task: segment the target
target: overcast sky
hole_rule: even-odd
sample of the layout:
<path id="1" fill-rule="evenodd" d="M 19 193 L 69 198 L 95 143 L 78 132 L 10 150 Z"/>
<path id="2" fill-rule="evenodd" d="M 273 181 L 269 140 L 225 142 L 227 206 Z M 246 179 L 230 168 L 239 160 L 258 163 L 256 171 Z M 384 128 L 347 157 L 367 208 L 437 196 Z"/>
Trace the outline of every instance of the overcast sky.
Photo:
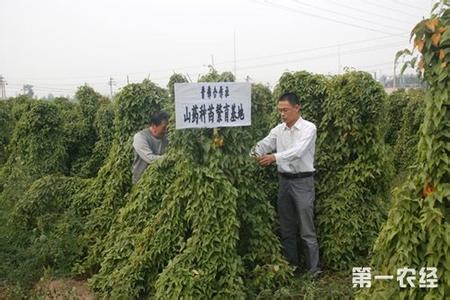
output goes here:
<path id="1" fill-rule="evenodd" d="M 255 82 L 267 83 L 273 86 L 284 72 L 302 70 L 325 74 L 335 74 L 349 67 L 392 76 L 394 56 L 397 51 L 409 46 L 409 35 L 413 26 L 424 17 L 429 16 L 433 0 L 231 0 L 224 1 L 207 0 L 130 0 L 126 1 L 110 0 L 72 0 L 0 0 L 0 75 L 4 76 L 8 84 L 6 88 L 7 96 L 15 96 L 25 84 L 32 84 L 38 96 L 56 95 L 73 95 L 77 86 L 87 83 L 102 94 L 109 95 L 108 79 L 112 77 L 116 85 L 112 86 L 115 92 L 127 83 L 127 74 L 131 82 L 138 82 L 147 77 L 164 87 L 173 72 L 187 74 L 195 82 L 200 74 L 208 73 L 208 65 L 213 64 L 219 72 L 235 70 L 235 57 L 237 81 L 243 81 L 248 76 Z"/>

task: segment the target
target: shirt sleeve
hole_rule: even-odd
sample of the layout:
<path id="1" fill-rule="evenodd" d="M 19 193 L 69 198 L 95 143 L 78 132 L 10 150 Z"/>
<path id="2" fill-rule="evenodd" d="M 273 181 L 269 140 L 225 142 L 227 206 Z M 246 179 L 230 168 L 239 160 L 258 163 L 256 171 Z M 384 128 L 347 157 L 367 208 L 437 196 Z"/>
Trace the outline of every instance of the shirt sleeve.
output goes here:
<path id="1" fill-rule="evenodd" d="M 138 155 L 146 162 L 149 164 L 154 161 L 158 159 L 162 158 L 162 155 L 158 155 L 154 154 L 147 142 L 145 138 L 140 134 L 138 133 L 134 135 L 133 142 L 133 146 Z"/>
<path id="2" fill-rule="evenodd" d="M 276 142 L 277 138 L 276 129 L 275 127 L 274 129 L 272 129 L 268 136 L 267 136 L 256 144 L 254 151 L 254 152 L 257 156 L 261 156 L 265 154 L 275 152 L 276 150 Z"/>
<path id="3" fill-rule="evenodd" d="M 289 162 L 296 159 L 300 158 L 304 154 L 307 149 L 309 149 L 312 144 L 315 143 L 316 137 L 316 128 L 317 127 L 313 126 L 308 129 L 306 133 L 295 143 L 293 147 L 284 151 L 274 154 L 276 159 L 277 164 Z"/>

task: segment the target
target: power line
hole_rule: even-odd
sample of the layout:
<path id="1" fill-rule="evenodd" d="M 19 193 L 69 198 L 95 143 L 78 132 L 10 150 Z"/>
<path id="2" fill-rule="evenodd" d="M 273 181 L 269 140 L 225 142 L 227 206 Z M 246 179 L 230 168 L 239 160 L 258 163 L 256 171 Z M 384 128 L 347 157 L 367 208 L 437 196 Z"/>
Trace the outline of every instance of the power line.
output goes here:
<path id="1" fill-rule="evenodd" d="M 401 13 L 406 15 L 411 16 L 415 18 L 417 18 L 417 15 L 411 14 L 399 9 L 394 8 L 382 5 L 381 5 L 377 3 L 376 4 L 370 1 L 365 0 L 367 1 L 364 2 L 366 3 L 373 6 L 386 9 L 390 11 L 393 11 Z"/>
<path id="2" fill-rule="evenodd" d="M 251 61 L 270 58 L 273 57 L 304 53 L 327 49 L 334 48 L 338 46 L 346 46 L 354 44 L 358 44 L 382 40 L 389 38 L 398 37 L 407 33 L 400 34 L 391 34 L 386 36 L 373 39 L 369 39 L 353 41 L 337 44 L 320 47 L 316 47 L 312 48 L 269 55 L 263 56 L 244 59 L 239 60 L 239 62 L 247 61 Z M 384 48 L 388 45 L 384 44 L 371 46 L 368 48 L 347 50 L 341 54 L 346 55 L 349 53 L 355 53 L 367 51 L 380 49 L 380 47 Z M 257 68 L 272 65 L 285 64 L 291 62 L 296 62 L 299 60 L 297 59 L 268 64 L 252 66 L 246 66 L 238 69 L 244 69 Z M 53 87 L 48 86 L 38 85 L 37 88 L 40 88 L 56 90 L 63 92 L 73 91 L 73 89 L 68 88 L 64 88 L 52 86 Z M 332 56 L 337 55 L 334 53 L 323 55 L 315 56 L 309 59 L 314 59 Z M 75 88 L 83 84 L 73 83 L 75 84 L 58 84 L 58 86 L 72 86 Z M 110 76 L 110 82 L 107 83 L 110 85 L 110 94 L 112 94 L 112 87 L 111 82 L 112 78 Z M 104 82 L 91 82 L 88 84 L 104 84 Z M 166 77 L 159 78 L 154 78 L 151 80 L 160 80 L 168 78 Z M 230 63 L 235 61 L 217 63 L 220 64 L 225 64 Z M 309 58 L 301 58 L 303 59 L 307 59 Z M 115 84 L 115 80 L 113 83 Z"/>
<path id="3" fill-rule="evenodd" d="M 359 8 L 348 5 L 343 4 L 341 1 L 332 0 L 328 0 L 328 2 L 331 2 L 336 4 L 340 6 L 338 7 L 344 7 L 351 10 L 356 11 L 373 16 L 375 16 L 391 20 L 397 22 L 399 22 L 403 24 L 406 20 L 403 20 L 403 21 L 389 16 L 375 13 L 371 11 L 367 11 Z"/>
<path id="4" fill-rule="evenodd" d="M 280 65 L 291 63 L 298 63 L 299 61 L 320 59 L 334 56 L 337 54 L 334 52 L 332 53 L 324 54 L 320 55 L 303 57 L 295 59 L 281 61 L 265 64 L 244 66 L 237 69 L 237 70 L 241 70 L 259 68 Z M 394 43 L 363 47 L 364 48 L 351 49 L 341 52 L 340 55 L 344 56 L 348 55 L 374 51 L 384 49 L 391 46 L 399 46 L 404 43 L 398 42 L 394 42 Z M 76 87 L 74 89 L 62 88 L 47 86 L 39 86 L 35 86 L 37 90 L 49 90 L 59 92 L 72 92 Z M 108 83 L 110 87 L 110 95 L 112 95 L 112 85 L 116 84 L 114 80 L 111 77 Z M 165 76 L 163 77 L 153 78 L 154 81 L 164 80 L 169 77 Z M 316 48 L 312 49 L 306 49 L 309 51 L 302 51 L 305 52 L 310 52 L 318 49 Z M 18 84 L 11 84 L 14 86 L 21 86 Z"/>
<path id="5" fill-rule="evenodd" d="M 320 50 L 334 48 L 351 45 L 355 44 L 359 44 L 369 42 L 381 40 L 393 37 L 396 37 L 401 36 L 406 34 L 408 33 L 403 33 L 401 34 L 397 34 L 378 38 L 361 40 L 342 43 L 324 46 L 305 49 L 286 52 L 275 54 L 250 58 L 249 58 L 238 60 L 238 62 L 250 61 L 270 58 L 274 57 L 283 56 L 294 54 L 304 53 L 308 52 L 312 52 Z M 230 63 L 228 62 L 220 62 L 222 63 L 218 63 L 218 65 L 223 64 Z"/>
<path id="6" fill-rule="evenodd" d="M 284 61 L 252 66 L 242 67 L 237 70 L 248 69 L 257 68 L 270 66 L 279 65 L 290 63 L 295 63 L 304 60 L 311 60 L 324 58 L 337 55 L 335 54 L 337 53 L 329 53 L 331 54 L 309 57 L 305 57 L 298 59 L 292 60 L 288 60 Z M 346 51 L 341 52 L 341 55 L 346 55 L 372 51 L 376 50 L 385 49 L 387 45 L 383 45 L 380 47 L 372 47 L 374 46 L 358 49 L 354 49 Z M 402 45 L 397 43 L 395 44 L 391 44 L 388 46 L 395 46 L 400 45 L 398 46 Z"/>
<path id="7" fill-rule="evenodd" d="M 393 0 L 395 1 L 389 1 L 390 5 L 392 3 L 399 5 L 403 7 L 413 8 L 423 11 L 423 8 L 418 6 L 412 5 L 411 3 L 407 3 L 397 0 Z M 412 2 L 411 0 L 410 2 Z"/>
<path id="8" fill-rule="evenodd" d="M 330 54 L 310 57 L 305 57 L 295 60 L 285 61 L 268 64 L 260 65 L 256 65 L 239 68 L 239 70 L 257 68 L 275 65 L 280 65 L 288 63 L 297 62 L 303 60 L 311 60 L 329 57 L 335 55 L 335 52 Z M 73 92 L 73 89 L 64 89 L 45 86 L 33 86 L 33 89 L 37 91 L 66 93 Z M 386 48 L 380 46 L 378 47 L 369 47 L 358 49 L 354 49 L 343 52 L 342 55 L 348 55 L 358 53 L 374 51 Z M 380 66 L 391 65 L 394 63 L 392 62 L 382 63 L 362 66 L 354 67 L 357 69 L 363 69 Z M 154 78 L 152 79 L 157 81 L 162 80 L 166 80 L 170 77 L 165 76 L 164 77 Z M 22 85 L 16 84 L 10 84 L 13 86 L 20 86 Z"/>
<path id="9" fill-rule="evenodd" d="M 63 88 L 61 88 L 53 86 L 43 86 L 37 85 L 37 86 L 33 84 L 33 89 L 42 90 L 52 90 L 64 92 L 73 91 L 73 89 Z M 17 88 L 22 88 L 23 86 L 23 84 L 9 84 L 9 86 Z"/>
<path id="10" fill-rule="evenodd" d="M 330 9 L 328 9 L 316 6 L 309 4 L 304 3 L 298 0 L 290 0 L 300 5 L 306 7 L 314 8 L 319 10 L 324 11 L 337 15 L 351 18 L 353 19 L 362 21 L 368 23 L 378 26 L 383 27 L 389 29 L 394 29 L 390 26 L 388 26 L 362 18 L 347 15 L 342 13 L 338 13 Z M 395 29 L 399 30 L 403 30 L 405 29 L 396 28 Z"/>
<path id="11" fill-rule="evenodd" d="M 392 65 L 394 60 L 393 60 L 389 62 L 375 64 L 362 66 L 356 67 L 359 68 L 370 68 L 382 66 Z"/>
<path id="12" fill-rule="evenodd" d="M 298 10 L 291 7 L 288 7 L 270 2 L 267 0 L 262 0 L 265 2 L 259 2 L 256 0 L 251 0 L 257 3 L 282 9 L 287 11 L 296 13 L 313 17 L 318 18 L 323 20 L 327 20 L 336 23 L 349 26 L 356 28 L 367 30 L 374 32 L 386 34 L 390 34 L 393 32 L 388 32 L 368 27 L 350 23 L 343 21 L 338 20 L 331 18 Z"/>
<path id="13" fill-rule="evenodd" d="M 261 56 L 242 58 L 244 59 L 237 59 L 236 62 L 244 62 L 250 61 L 265 60 L 269 58 L 286 56 L 294 54 L 298 54 L 318 51 L 321 50 L 347 46 L 379 41 L 391 38 L 405 37 L 407 38 L 408 32 L 404 32 L 400 34 L 390 34 L 382 37 L 376 38 L 367 39 L 351 41 L 343 43 L 335 44 L 298 50 L 290 51 L 267 55 Z M 152 73 L 156 73 L 169 72 L 175 70 L 191 70 L 194 68 L 204 68 L 204 65 L 197 65 L 193 66 L 185 66 L 176 68 L 166 69 L 161 69 L 152 71 Z M 58 83 L 58 86 L 78 86 L 82 83 Z M 215 65 L 223 65 L 230 64 L 235 62 L 234 60 L 231 60 L 215 63 Z M 40 81 L 60 79 L 62 77 L 56 77 L 52 78 L 44 78 L 34 79 Z M 75 79 L 80 78 L 88 78 L 107 77 L 104 75 L 99 76 L 71 77 Z M 104 82 L 99 82 L 90 82 L 90 84 L 104 84 Z M 126 73 L 129 74 L 148 74 L 145 72 L 141 72 L 139 73 Z M 30 78 L 23 78 L 23 80 L 30 80 Z M 114 75 L 119 77 L 122 75 Z M 86 80 L 82 80 L 83 82 Z"/>

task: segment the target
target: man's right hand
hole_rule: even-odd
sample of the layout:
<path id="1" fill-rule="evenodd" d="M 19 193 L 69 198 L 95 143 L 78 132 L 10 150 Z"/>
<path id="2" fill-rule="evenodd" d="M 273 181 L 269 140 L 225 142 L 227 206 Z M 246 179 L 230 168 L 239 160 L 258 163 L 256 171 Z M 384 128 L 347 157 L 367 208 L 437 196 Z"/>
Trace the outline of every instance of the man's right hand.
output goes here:
<path id="1" fill-rule="evenodd" d="M 259 158 L 259 164 L 263 166 L 268 166 L 276 162 L 276 160 L 275 155 L 271 154 L 267 155 L 264 155 Z"/>

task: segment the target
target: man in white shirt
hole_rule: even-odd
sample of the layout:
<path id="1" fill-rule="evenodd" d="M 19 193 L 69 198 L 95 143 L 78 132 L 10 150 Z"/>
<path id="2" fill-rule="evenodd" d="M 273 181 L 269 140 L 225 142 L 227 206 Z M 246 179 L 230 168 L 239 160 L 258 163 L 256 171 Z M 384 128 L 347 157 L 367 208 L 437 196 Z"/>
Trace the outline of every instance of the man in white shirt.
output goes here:
<path id="1" fill-rule="evenodd" d="M 169 115 L 165 112 L 156 112 L 151 117 L 149 127 L 142 130 L 136 133 L 133 138 L 134 158 L 132 170 L 132 181 L 134 185 L 138 181 L 149 164 L 158 159 L 162 158 L 167 146 L 168 142 L 166 135 L 169 117 Z"/>
<path id="2" fill-rule="evenodd" d="M 314 222 L 314 202 L 315 198 L 314 181 L 314 161 L 316 134 L 316 126 L 312 123 L 301 118 L 300 113 L 301 105 L 298 97 L 293 93 L 285 93 L 278 100 L 278 108 L 283 122 L 271 130 L 268 136 L 258 142 L 253 151 L 259 158 L 258 163 L 263 166 L 268 166 L 275 163 L 279 174 L 279 189 L 277 205 L 278 211 L 282 243 L 284 254 L 289 263 L 298 268 L 299 261 L 297 246 L 299 231 L 305 257 L 306 268 L 312 274 L 316 275 L 320 272 L 319 265 L 319 249 Z"/>

